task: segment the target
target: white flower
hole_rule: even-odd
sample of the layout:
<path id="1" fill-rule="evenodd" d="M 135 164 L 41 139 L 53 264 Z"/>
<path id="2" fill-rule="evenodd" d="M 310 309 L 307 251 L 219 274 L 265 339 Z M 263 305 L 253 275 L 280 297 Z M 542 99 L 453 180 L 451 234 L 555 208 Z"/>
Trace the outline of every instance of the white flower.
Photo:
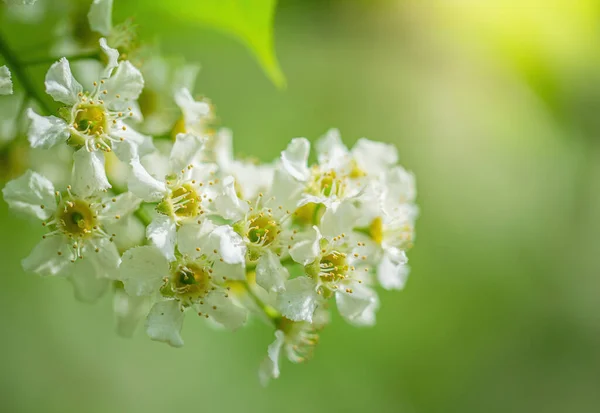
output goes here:
<path id="1" fill-rule="evenodd" d="M 104 38 L 99 41 L 109 60 L 102 79 L 94 83 L 94 89 L 90 92 L 84 92 L 83 88 L 72 75 L 69 62 L 64 58 L 52 65 L 46 76 L 46 91 L 57 101 L 66 105 L 62 112 L 64 119 L 52 116 L 40 116 L 29 108 L 28 113 L 31 123 L 28 135 L 31 147 L 49 148 L 64 140 L 79 150 L 75 157 L 74 174 L 79 180 L 94 182 L 90 185 L 102 189 L 111 188 L 105 176 L 103 152 L 114 150 L 118 157 L 126 161 L 139 154 L 147 152 L 151 146 L 150 138 L 140 134 L 124 123 L 125 118 L 133 115 L 130 105 L 136 100 L 143 88 L 143 79 L 140 72 L 128 61 L 117 63 L 118 53 L 115 49 L 109 49 Z"/>
<path id="2" fill-rule="evenodd" d="M 285 317 L 291 320 L 312 322 L 314 312 L 328 299 L 334 296 L 340 313 L 349 323 L 356 325 L 372 325 L 375 321 L 374 314 L 379 305 L 376 293 L 366 285 L 371 283 L 369 269 L 365 262 L 367 257 L 362 254 L 363 243 L 354 241 L 344 233 L 334 237 L 322 235 L 318 228 L 314 226 L 313 230 L 300 234 L 298 242 L 290 249 L 290 256 L 298 263 L 304 265 L 306 275 L 288 280 L 285 284 L 285 290 L 278 296 L 278 308 Z"/>
<path id="3" fill-rule="evenodd" d="M 13 93 L 13 89 L 11 77 L 11 74 L 7 66 L 0 66 L 0 95 L 9 95 Z"/>
<path id="4" fill-rule="evenodd" d="M 262 385 L 266 386 L 270 379 L 275 379 L 279 377 L 280 373 L 279 364 L 282 352 L 292 363 L 301 363 L 311 358 L 315 347 L 319 340 L 318 332 L 329 322 L 329 314 L 325 311 L 319 311 L 313 323 L 303 322 L 295 322 L 284 317 L 279 320 L 275 334 L 275 341 L 268 346 L 267 355 L 259 367 L 259 378 Z"/>
<path id="5" fill-rule="evenodd" d="M 123 255 L 119 278 L 123 282 L 125 290 L 132 297 L 150 297 L 154 304 L 147 317 L 146 326 L 147 333 L 153 340 L 162 341 L 176 347 L 184 345 L 180 333 L 184 311 L 194 309 L 199 315 L 213 320 L 229 329 L 237 329 L 246 322 L 247 311 L 238 305 L 230 295 L 227 279 L 244 279 L 243 262 L 244 256 L 240 241 L 227 226 L 215 227 L 208 223 L 178 233 L 182 255 L 173 260 L 169 260 L 154 246 L 137 247 L 129 250 Z"/>
<path id="6" fill-rule="evenodd" d="M 140 203 L 129 194 L 124 194 L 110 198 L 102 199 L 98 197 L 81 197 L 69 189 L 64 197 L 55 191 L 53 184 L 41 175 L 29 170 L 21 177 L 8 183 L 3 189 L 4 198 L 11 208 L 42 220 L 44 225 L 49 231 L 28 257 L 22 261 L 24 269 L 45 276 L 52 275 L 67 276 L 71 278 L 80 296 L 89 298 L 92 293 L 83 290 L 90 286 L 94 289 L 105 289 L 108 278 L 115 278 L 120 259 L 119 253 L 112 239 L 117 235 L 106 232 L 106 225 L 115 223 L 133 212 Z"/>
<path id="7" fill-rule="evenodd" d="M 413 174 L 406 172 L 402 167 L 396 166 L 383 173 L 380 185 L 373 185 L 358 198 L 359 214 L 353 226 L 353 230 L 365 244 L 365 253 L 373 263 L 377 263 L 377 273 L 380 284 L 387 289 L 403 289 L 409 272 L 408 261 L 405 251 L 411 249 L 414 238 L 414 223 L 419 211 L 414 202 L 416 193 Z"/>
<path id="8" fill-rule="evenodd" d="M 316 143 L 318 163 L 309 169 L 307 162 L 310 150 L 310 143 L 304 138 L 293 139 L 289 146 L 281 153 L 281 164 L 284 171 L 296 180 L 304 184 L 303 195 L 298 204 L 297 216 L 304 219 L 312 217 L 306 224 L 318 224 L 326 208 L 330 208 L 344 201 L 355 198 L 370 185 L 373 180 L 379 179 L 381 175 L 397 162 L 397 154 L 394 146 L 370 141 L 366 139 L 360 139 L 351 151 L 342 143 L 339 133 L 336 129 L 332 129 Z"/>
<path id="9" fill-rule="evenodd" d="M 219 167 L 221 176 L 231 176 L 235 178 L 236 191 L 243 200 L 253 200 L 262 192 L 268 192 L 272 185 L 274 177 L 275 169 L 274 165 L 235 159 L 233 152 L 232 131 L 226 128 L 221 128 L 213 138 L 210 147 L 213 153 L 215 162 Z"/>
<path id="10" fill-rule="evenodd" d="M 144 121 L 141 127 L 143 132 L 158 135 L 170 135 L 174 137 L 179 133 L 185 132 L 185 123 L 180 110 L 175 101 L 175 97 L 181 89 L 193 90 L 199 66 L 192 64 L 187 64 L 178 60 L 168 59 L 156 54 L 143 63 L 141 68 L 145 81 L 145 87 L 138 100 L 140 110 L 143 115 Z"/>
<path id="11" fill-rule="evenodd" d="M 190 92 L 187 88 L 181 88 L 175 92 L 175 101 L 181 111 L 183 116 L 182 120 L 175 128 L 175 133 L 182 133 L 193 134 L 200 137 L 204 137 L 207 133 L 207 129 L 214 116 L 209 102 L 205 101 L 196 101 L 192 96 Z"/>
<path id="12" fill-rule="evenodd" d="M 213 178 L 215 165 L 198 165 L 194 159 L 201 149 L 204 141 L 195 135 L 187 134 L 179 134 L 172 148 L 169 160 L 169 174 L 162 179 L 158 179 L 149 174 L 137 157 L 131 161 L 131 172 L 128 184 L 129 190 L 147 202 L 159 202 L 156 209 L 159 215 L 147 228 L 147 237 L 170 259 L 174 258 L 174 245 L 177 228 L 187 221 L 196 221 L 200 215 L 212 210 L 210 204 L 217 197 L 220 185 L 218 180 Z"/>

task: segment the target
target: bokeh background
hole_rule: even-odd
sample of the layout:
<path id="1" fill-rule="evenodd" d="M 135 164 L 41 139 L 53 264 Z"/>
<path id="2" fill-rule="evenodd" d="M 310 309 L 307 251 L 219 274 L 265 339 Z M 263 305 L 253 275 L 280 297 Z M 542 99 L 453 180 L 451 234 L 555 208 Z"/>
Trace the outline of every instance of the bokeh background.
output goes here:
<path id="1" fill-rule="evenodd" d="M 24 274 L 19 265 L 41 234 L 38 226 L 10 215 L 4 202 L 0 203 L 0 412 L 157 412 L 180 411 L 252 412 L 597 412 L 600 405 L 600 139 L 600 3 L 591 0 L 321 1 L 279 1 L 275 18 L 275 48 L 287 81 L 287 90 L 277 90 L 246 48 L 231 36 L 146 8 L 143 0 L 115 1 L 115 21 L 134 14 L 143 40 L 158 40 L 165 51 L 203 64 L 196 89 L 213 100 L 222 123 L 233 129 L 236 152 L 266 160 L 275 158 L 293 136 L 316 139 L 332 126 L 339 127 L 348 145 L 363 136 L 396 144 L 403 165 L 416 173 L 421 214 L 417 224 L 417 244 L 409 255 L 413 271 L 404 292 L 381 292 L 382 305 L 375 328 L 355 329 L 337 318 L 323 333 L 313 360 L 302 365 L 282 364 L 282 377 L 263 389 L 257 379 L 257 368 L 273 336 L 270 329 L 256 321 L 234 334 L 213 329 L 191 316 L 184 325 L 185 348 L 176 349 L 148 340 L 141 329 L 130 341 L 115 335 L 111 299 L 107 296 L 94 306 L 76 302 L 68 282 Z M 8 23 L 4 15 L 2 32 L 20 48 L 44 36 L 42 26 Z"/>

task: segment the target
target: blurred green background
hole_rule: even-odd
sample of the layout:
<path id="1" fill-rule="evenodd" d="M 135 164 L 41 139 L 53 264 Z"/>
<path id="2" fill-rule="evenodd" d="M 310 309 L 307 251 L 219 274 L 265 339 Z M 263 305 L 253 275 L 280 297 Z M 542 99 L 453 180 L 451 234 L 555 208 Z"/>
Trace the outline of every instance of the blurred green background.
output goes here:
<path id="1" fill-rule="evenodd" d="M 184 326 L 185 347 L 179 350 L 148 340 L 141 329 L 131 341 L 115 335 L 111 299 L 107 296 L 94 306 L 76 302 L 68 282 L 24 274 L 19 265 L 41 234 L 33 223 L 11 217 L 3 201 L 0 205 L 2 284 L 0 291 L 0 412 L 156 412 L 177 411 L 256 412 L 597 412 L 600 405 L 600 214 L 600 4 L 595 1 L 317 1 L 279 1 L 275 18 L 275 48 L 288 85 L 282 92 L 271 83 L 246 48 L 232 37 L 145 7 L 144 1 L 115 1 L 115 21 L 134 14 L 143 40 L 159 39 L 165 51 L 203 64 L 196 89 L 213 100 L 222 123 L 233 129 L 236 152 L 270 161 L 295 136 L 316 139 L 331 127 L 339 127 L 348 145 L 363 136 L 396 144 L 403 165 L 417 174 L 420 211 L 415 248 L 408 254 L 413 271 L 404 292 L 381 292 L 382 305 L 375 328 L 356 329 L 337 318 L 324 330 L 312 361 L 298 366 L 283 362 L 281 378 L 262 389 L 256 371 L 273 336 L 270 329 L 256 321 L 234 334 L 214 329 L 190 316 Z M 17 45 L 26 45 L 36 26 L 19 25 L 2 31 Z"/>

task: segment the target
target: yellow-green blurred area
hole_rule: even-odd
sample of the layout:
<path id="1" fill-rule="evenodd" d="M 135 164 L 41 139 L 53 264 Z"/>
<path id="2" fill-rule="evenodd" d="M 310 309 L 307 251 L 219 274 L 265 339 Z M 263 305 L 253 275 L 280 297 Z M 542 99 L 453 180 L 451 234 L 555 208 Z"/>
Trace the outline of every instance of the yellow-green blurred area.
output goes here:
<path id="1" fill-rule="evenodd" d="M 403 165 L 416 173 L 420 211 L 415 248 L 409 254 L 412 273 L 404 292 L 383 292 L 376 327 L 358 330 L 336 316 L 323 333 L 313 359 L 301 365 L 283 362 L 281 378 L 262 389 L 256 371 L 273 337 L 271 329 L 257 321 L 234 333 L 216 330 L 191 315 L 182 329 L 186 345 L 181 350 L 148 340 L 141 328 L 131 340 L 116 336 L 109 295 L 93 306 L 75 301 L 69 282 L 24 274 L 19 265 L 42 233 L 34 224 L 10 215 L 4 202 L 0 208 L 2 280 L 0 291 L 0 411 L 5 412 L 405 412 L 597 412 L 600 405 L 600 158 L 600 3 L 593 1 L 476 0 L 448 1 L 279 1 L 275 17 L 275 47 L 288 87 L 277 90 L 245 46 L 225 33 L 182 20 L 162 8 L 158 12 L 141 0 L 115 0 L 115 22 L 133 14 L 143 40 L 159 42 L 166 53 L 202 63 L 196 91 L 213 99 L 222 124 L 233 128 L 236 153 L 271 160 L 297 135 L 315 140 L 331 127 L 339 127 L 347 145 L 362 137 L 396 144 Z M 7 24 L 3 19 L 1 32 L 22 51 L 44 39 L 43 26 Z M 175 11 L 182 0 L 168 2 Z M 40 85 L 44 73 L 35 74 Z"/>

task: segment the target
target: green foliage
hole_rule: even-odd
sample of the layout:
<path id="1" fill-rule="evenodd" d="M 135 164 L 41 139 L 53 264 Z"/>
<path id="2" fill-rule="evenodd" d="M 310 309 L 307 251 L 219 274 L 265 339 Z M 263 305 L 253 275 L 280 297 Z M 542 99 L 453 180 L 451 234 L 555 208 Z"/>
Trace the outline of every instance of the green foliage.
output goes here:
<path id="1" fill-rule="evenodd" d="M 171 15 L 184 22 L 191 23 L 195 22 L 213 27 L 235 36 L 245 44 L 254 54 L 268 76 L 278 87 L 283 88 L 286 82 L 275 55 L 273 40 L 273 21 L 277 0 L 179 0 L 168 2 L 161 0 L 149 0 L 145 7 L 151 7 Z"/>

